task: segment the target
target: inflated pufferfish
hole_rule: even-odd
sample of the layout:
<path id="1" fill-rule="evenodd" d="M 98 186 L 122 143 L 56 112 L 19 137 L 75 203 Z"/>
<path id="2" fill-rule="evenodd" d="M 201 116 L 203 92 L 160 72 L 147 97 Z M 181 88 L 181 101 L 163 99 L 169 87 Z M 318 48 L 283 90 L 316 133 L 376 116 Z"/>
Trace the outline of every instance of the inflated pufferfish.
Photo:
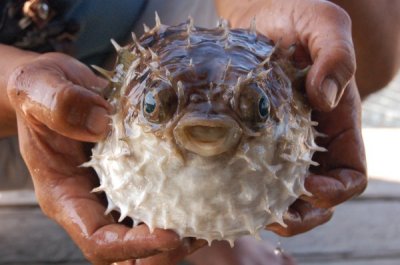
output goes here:
<path id="1" fill-rule="evenodd" d="M 231 29 L 222 21 L 217 28 L 207 29 L 194 27 L 192 21 L 176 26 L 162 25 L 156 16 L 156 25 L 152 30 L 145 26 L 145 33 L 139 40 L 133 35 L 134 43 L 123 48 L 114 42 L 118 55 L 115 71 L 109 72 L 96 68 L 111 79 L 111 90 L 109 99 L 116 111 L 112 118 L 112 131 L 105 140 L 95 146 L 91 160 L 84 165 L 94 167 L 100 179 L 100 186 L 94 191 L 104 191 L 108 200 L 107 213 L 117 209 L 121 214 L 120 221 L 127 216 L 133 218 L 134 224 L 145 223 L 151 230 L 155 228 L 173 229 L 182 237 L 194 237 L 208 240 L 227 240 L 232 244 L 237 237 L 249 234 L 256 236 L 265 226 L 274 222 L 283 224 L 283 216 L 289 207 L 300 195 L 308 194 L 304 187 L 304 182 L 309 166 L 317 164 L 311 160 L 314 151 L 324 151 L 313 141 L 317 133 L 313 127 L 317 124 L 311 120 L 311 109 L 305 102 L 301 87 L 293 81 L 303 74 L 290 63 L 290 51 L 284 51 L 275 46 L 272 41 L 256 32 L 253 24 L 249 29 Z"/>

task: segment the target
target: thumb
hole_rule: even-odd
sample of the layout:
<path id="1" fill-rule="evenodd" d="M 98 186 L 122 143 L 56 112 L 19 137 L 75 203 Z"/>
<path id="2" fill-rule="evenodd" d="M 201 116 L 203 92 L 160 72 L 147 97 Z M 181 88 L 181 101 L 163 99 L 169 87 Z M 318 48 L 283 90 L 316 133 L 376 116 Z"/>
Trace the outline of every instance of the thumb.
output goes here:
<path id="1" fill-rule="evenodd" d="M 306 22 L 299 23 L 300 30 L 303 41 L 309 49 L 313 64 L 307 77 L 306 82 L 306 89 L 311 105 L 315 108 L 321 111 L 330 111 L 335 108 L 340 100 L 344 90 L 354 76 L 356 68 L 355 55 L 351 32 L 351 20 L 345 11 L 339 7 L 329 2 L 321 3 L 321 13 L 317 23 L 310 24 L 310 21 Z M 301 28 L 301 26 L 304 23 L 310 26 Z M 314 19 L 308 16 L 307 20 Z"/>
<path id="2" fill-rule="evenodd" d="M 344 90 L 354 75 L 356 67 L 354 50 L 351 31 L 351 21 L 349 15 L 340 7 L 328 1 L 312 0 L 307 1 L 300 0 L 272 1 L 271 6 L 265 3 L 269 1 L 258 1 L 259 5 L 253 4 L 243 16 L 247 18 L 235 22 L 234 26 L 247 27 L 249 18 L 253 15 L 258 13 L 258 30 L 279 44 L 283 47 L 288 47 L 293 44 L 298 43 L 300 47 L 304 47 L 311 57 L 312 65 L 306 80 L 306 89 L 307 95 L 312 106 L 316 109 L 322 111 L 329 111 L 336 107 L 342 95 Z"/>
<path id="3" fill-rule="evenodd" d="M 317 109 L 321 111 L 330 111 L 337 106 L 344 92 L 355 72 L 355 63 L 354 54 L 352 51 L 350 43 L 341 43 L 327 46 L 322 50 L 321 49 L 314 61 L 306 80 L 306 88 L 307 94 L 312 105 Z"/>
<path id="4" fill-rule="evenodd" d="M 81 141 L 95 142 L 103 138 L 107 132 L 109 121 L 107 115 L 111 113 L 111 107 L 108 102 L 95 92 L 72 82 L 66 78 L 63 72 L 56 67 L 52 68 L 47 65 L 33 64 L 22 66 L 15 70 L 8 83 L 8 95 L 12 104 L 18 113 L 23 116 L 26 121 L 37 128 L 43 125 L 60 134 L 73 139 Z M 96 85 L 101 85 L 100 79 Z"/>

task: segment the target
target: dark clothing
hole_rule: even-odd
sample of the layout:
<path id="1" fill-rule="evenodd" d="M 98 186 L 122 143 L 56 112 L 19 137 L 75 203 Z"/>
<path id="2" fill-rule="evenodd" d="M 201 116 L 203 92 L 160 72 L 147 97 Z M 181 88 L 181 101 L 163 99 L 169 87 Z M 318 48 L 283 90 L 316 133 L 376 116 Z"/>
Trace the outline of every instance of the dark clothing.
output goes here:
<path id="1" fill-rule="evenodd" d="M 4 44 L 12 45 L 19 48 L 43 53 L 44 52 L 57 51 L 69 54 L 88 64 L 101 64 L 111 51 L 110 39 L 113 38 L 120 42 L 124 40 L 129 34 L 144 8 L 146 0 L 120 0 L 116 1 L 104 0 L 62 0 L 52 1 L 38 0 L 35 2 L 42 2 L 49 6 L 48 20 L 40 21 L 33 20 L 23 12 L 23 5 L 29 1 L 15 0 L 10 1 L 0 1 L 0 42 Z"/>

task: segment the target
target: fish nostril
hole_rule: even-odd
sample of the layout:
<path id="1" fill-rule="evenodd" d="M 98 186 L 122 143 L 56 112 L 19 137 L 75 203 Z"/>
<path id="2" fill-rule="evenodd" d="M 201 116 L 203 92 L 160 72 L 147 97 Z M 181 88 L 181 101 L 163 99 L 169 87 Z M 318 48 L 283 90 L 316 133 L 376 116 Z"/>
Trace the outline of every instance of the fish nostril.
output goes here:
<path id="1" fill-rule="evenodd" d="M 193 140 L 206 143 L 209 142 L 215 142 L 220 140 L 224 138 L 228 135 L 229 128 L 225 127 L 200 126 L 197 125 L 193 126 L 186 126 L 185 131 L 189 137 Z"/>

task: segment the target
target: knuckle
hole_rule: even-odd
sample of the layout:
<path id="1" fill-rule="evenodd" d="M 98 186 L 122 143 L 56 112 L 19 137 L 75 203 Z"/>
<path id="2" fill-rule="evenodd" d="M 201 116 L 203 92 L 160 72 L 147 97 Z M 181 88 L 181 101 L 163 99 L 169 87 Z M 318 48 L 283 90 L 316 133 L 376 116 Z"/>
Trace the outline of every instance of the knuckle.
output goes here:
<path id="1" fill-rule="evenodd" d="M 352 24 L 350 16 L 344 9 L 336 5 L 334 5 L 335 12 L 337 17 L 343 26 L 350 30 Z"/>
<path id="2" fill-rule="evenodd" d="M 326 212 L 325 214 L 325 218 L 323 220 L 320 224 L 321 225 L 325 223 L 326 223 L 331 220 L 334 214 L 334 210 L 333 208 L 329 208 Z"/>
<path id="3" fill-rule="evenodd" d="M 82 114 L 79 107 L 79 96 L 77 92 L 74 88 L 72 83 L 63 83 L 65 84 L 60 84 L 57 90 L 52 99 L 51 107 L 52 111 L 53 119 L 56 124 L 63 124 L 66 122 L 72 125 L 78 125 L 82 123 Z"/>
<path id="4" fill-rule="evenodd" d="M 99 259 L 96 253 L 94 252 L 96 251 L 90 250 L 90 249 L 86 247 L 87 248 L 81 248 L 82 253 L 86 259 L 92 263 L 93 264 L 100 264 Z"/>
<path id="5" fill-rule="evenodd" d="M 23 66 L 19 66 L 13 70 L 8 80 L 7 89 L 8 94 L 11 99 L 14 99 L 21 94 L 24 90 L 29 84 L 30 83 L 30 79 L 31 67 L 24 65 Z"/>
<path id="6" fill-rule="evenodd" d="M 62 84 L 58 84 L 58 86 L 52 98 L 52 106 L 56 112 L 56 113 L 65 111 L 73 100 L 74 94 L 73 96 L 73 92 L 71 89 L 70 84 L 60 83 Z"/>
<path id="7" fill-rule="evenodd" d="M 48 204 L 42 203 L 39 202 L 40 207 L 43 214 L 47 217 L 51 219 L 55 219 L 53 217 L 53 211 L 50 209 L 51 208 L 46 205 Z"/>
<path id="8" fill-rule="evenodd" d="M 265 227 L 270 230 L 276 234 L 283 237 L 289 237 L 293 235 L 293 228 L 292 230 L 290 223 L 287 227 L 283 227 L 277 224 L 272 227 L 267 227 L 269 226 Z"/>
<path id="9" fill-rule="evenodd" d="M 93 236 L 89 237 L 85 237 L 79 242 L 79 246 L 85 258 L 88 260 L 93 264 L 103 264 L 105 259 L 104 258 L 102 254 L 105 251 L 103 251 L 99 248 L 99 244 L 92 238 Z"/>
<path id="10" fill-rule="evenodd" d="M 360 179 L 360 181 L 357 188 L 356 196 L 360 195 L 361 194 L 365 191 L 368 186 L 368 180 L 366 175 L 363 175 Z"/>
<path id="11" fill-rule="evenodd" d="M 328 73 L 334 77 L 339 82 L 340 86 L 344 88 L 354 76 L 356 72 L 356 65 L 354 49 L 353 45 L 351 40 L 340 40 L 335 45 L 331 47 L 330 51 L 325 51 L 331 53 L 327 55 L 328 69 Z"/>
<path id="12" fill-rule="evenodd" d="M 345 42 L 341 44 L 341 51 L 339 54 L 338 60 L 341 62 L 343 75 L 348 79 L 349 79 L 355 75 L 356 69 L 356 64 L 355 60 L 354 49 L 351 43 Z"/>
<path id="13" fill-rule="evenodd" d="M 49 199 L 48 197 L 40 193 L 37 193 L 36 198 L 37 196 L 38 203 L 40 206 L 41 210 L 45 216 L 46 216 L 51 219 L 55 220 L 55 218 L 54 213 L 55 213 L 54 209 L 53 204 L 48 201 Z"/>
<path id="14" fill-rule="evenodd" d="M 349 14 L 341 7 L 340 6 L 330 2 L 326 1 L 322 2 L 319 3 L 323 6 L 324 14 L 325 14 L 327 18 L 333 21 L 337 24 L 338 22 L 343 27 L 344 27 L 349 30 L 351 29 L 351 19 Z"/>
<path id="15" fill-rule="evenodd" d="M 96 232 L 90 236 L 85 238 L 80 247 L 85 258 L 94 264 L 108 264 L 112 263 L 110 259 L 109 261 L 107 254 L 106 256 L 107 251 L 102 247 L 102 245 L 96 236 Z"/>
<path id="16" fill-rule="evenodd" d="M 291 237 L 299 233 L 300 232 L 296 231 L 296 229 L 289 227 L 288 227 L 280 233 L 279 234 L 280 236 L 285 237 Z"/>

